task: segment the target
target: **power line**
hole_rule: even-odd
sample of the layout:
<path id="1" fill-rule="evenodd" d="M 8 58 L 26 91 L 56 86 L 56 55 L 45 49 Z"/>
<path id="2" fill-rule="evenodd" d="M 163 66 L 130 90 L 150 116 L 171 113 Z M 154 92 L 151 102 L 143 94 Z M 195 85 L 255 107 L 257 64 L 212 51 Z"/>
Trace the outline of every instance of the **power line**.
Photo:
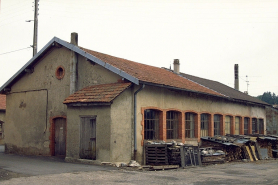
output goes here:
<path id="1" fill-rule="evenodd" d="M 29 47 L 20 49 L 8 52 L 4 53 L 1 53 L 0 55 L 8 54 L 14 52 L 16 52 L 22 50 L 31 48 L 31 46 Z"/>

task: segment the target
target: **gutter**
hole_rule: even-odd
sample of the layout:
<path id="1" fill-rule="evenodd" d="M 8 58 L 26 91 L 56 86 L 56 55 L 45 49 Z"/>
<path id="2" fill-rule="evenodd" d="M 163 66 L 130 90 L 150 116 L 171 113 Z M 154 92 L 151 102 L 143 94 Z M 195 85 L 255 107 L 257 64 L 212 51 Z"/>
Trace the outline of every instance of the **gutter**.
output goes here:
<path id="1" fill-rule="evenodd" d="M 137 122 L 137 115 L 136 117 L 137 109 L 137 95 L 145 86 L 145 84 L 143 84 L 134 94 L 134 159 L 136 162 L 137 148 L 137 128 L 136 130 Z"/>

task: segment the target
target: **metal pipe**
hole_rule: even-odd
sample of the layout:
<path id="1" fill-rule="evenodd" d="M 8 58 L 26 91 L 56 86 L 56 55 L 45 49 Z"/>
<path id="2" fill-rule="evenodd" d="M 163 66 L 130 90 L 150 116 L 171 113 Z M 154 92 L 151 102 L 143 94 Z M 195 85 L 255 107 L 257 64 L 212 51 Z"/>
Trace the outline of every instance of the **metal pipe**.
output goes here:
<path id="1" fill-rule="evenodd" d="M 137 112 L 137 93 L 139 93 L 145 86 L 145 84 L 143 84 L 134 94 L 134 159 L 136 162 L 137 147 L 137 130 L 136 128 L 137 124 L 137 120 L 136 122 L 137 118 L 136 114 Z"/>

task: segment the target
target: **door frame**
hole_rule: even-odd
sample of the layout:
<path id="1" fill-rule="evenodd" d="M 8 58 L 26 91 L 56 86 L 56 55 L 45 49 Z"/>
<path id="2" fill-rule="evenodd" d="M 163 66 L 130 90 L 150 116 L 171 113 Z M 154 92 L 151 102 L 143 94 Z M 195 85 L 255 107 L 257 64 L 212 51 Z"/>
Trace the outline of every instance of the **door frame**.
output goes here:
<path id="1" fill-rule="evenodd" d="M 51 156 L 55 156 L 55 119 L 61 118 L 65 119 L 65 129 L 66 137 L 67 138 L 67 118 L 66 116 L 54 116 L 56 117 L 51 117 L 50 120 L 50 129 L 49 127 L 50 135 L 49 137 L 50 141 L 49 147 L 50 149 L 50 154 Z M 64 147 L 67 147 L 67 141 L 68 140 L 66 139 L 65 144 L 66 146 Z"/>

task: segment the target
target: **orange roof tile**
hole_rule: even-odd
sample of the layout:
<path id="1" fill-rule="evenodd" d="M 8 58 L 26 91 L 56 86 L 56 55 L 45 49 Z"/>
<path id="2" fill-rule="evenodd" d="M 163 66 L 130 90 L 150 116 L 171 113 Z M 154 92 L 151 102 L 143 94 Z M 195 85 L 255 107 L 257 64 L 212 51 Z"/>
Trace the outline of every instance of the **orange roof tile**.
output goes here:
<path id="1" fill-rule="evenodd" d="M 0 110 L 6 110 L 6 95 L 4 95 L 0 94 Z"/>
<path id="2" fill-rule="evenodd" d="M 168 86 L 181 89 L 200 92 L 219 96 L 223 96 L 223 95 L 217 92 L 196 83 L 172 72 L 164 69 L 143 64 L 124 59 L 97 52 L 80 47 L 80 48 L 86 52 L 111 65 L 121 70 L 138 79 L 142 82 L 146 82 L 155 84 Z"/>
<path id="3" fill-rule="evenodd" d="M 65 99 L 63 103 L 65 104 L 72 103 L 86 103 L 95 102 L 108 103 L 115 99 L 117 96 L 131 85 L 131 83 L 113 83 L 111 84 L 105 84 L 89 86 L 82 89 L 69 96 L 69 97 Z"/>

